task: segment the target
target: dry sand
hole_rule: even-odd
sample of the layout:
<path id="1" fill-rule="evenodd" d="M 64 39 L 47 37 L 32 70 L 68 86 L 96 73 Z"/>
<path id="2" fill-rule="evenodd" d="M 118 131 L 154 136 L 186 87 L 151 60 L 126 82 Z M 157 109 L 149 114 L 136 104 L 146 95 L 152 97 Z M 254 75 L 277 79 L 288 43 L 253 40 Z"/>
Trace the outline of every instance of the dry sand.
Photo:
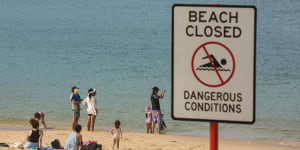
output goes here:
<path id="1" fill-rule="evenodd" d="M 123 132 L 123 138 L 120 142 L 120 149 L 123 150 L 178 150 L 209 150 L 209 142 L 207 138 L 193 137 L 187 136 L 165 135 L 139 133 L 135 133 Z M 286 145 L 274 145 L 263 142 L 236 141 L 230 140 L 219 140 L 219 150 L 300 150 L 300 143 L 282 143 Z M 112 137 L 109 132 L 93 131 L 95 132 L 82 131 L 83 139 L 84 141 L 89 140 L 94 140 L 103 145 L 103 149 L 112 149 Z M 56 129 L 54 130 L 44 130 L 43 145 L 50 146 L 52 141 L 58 138 L 63 146 L 71 132 L 71 130 L 61 129 Z M 28 131 L 22 130 L 0 130 L 0 143 L 4 142 L 12 146 L 15 142 L 23 142 L 26 134 L 28 133 Z M 291 146 L 286 146 L 290 144 L 294 144 Z"/>

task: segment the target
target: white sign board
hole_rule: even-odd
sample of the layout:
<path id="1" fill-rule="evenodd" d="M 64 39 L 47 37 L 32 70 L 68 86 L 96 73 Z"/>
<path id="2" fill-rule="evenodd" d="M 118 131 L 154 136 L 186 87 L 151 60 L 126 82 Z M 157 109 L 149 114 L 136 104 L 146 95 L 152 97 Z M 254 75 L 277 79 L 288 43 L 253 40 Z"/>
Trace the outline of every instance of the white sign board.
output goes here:
<path id="1" fill-rule="evenodd" d="M 256 8 L 252 6 L 207 5 L 186 5 L 176 4 L 173 6 L 172 35 L 172 61 L 173 65 L 172 72 L 172 117 L 176 120 L 214 121 L 240 123 L 255 123 L 255 60 L 256 38 Z"/>

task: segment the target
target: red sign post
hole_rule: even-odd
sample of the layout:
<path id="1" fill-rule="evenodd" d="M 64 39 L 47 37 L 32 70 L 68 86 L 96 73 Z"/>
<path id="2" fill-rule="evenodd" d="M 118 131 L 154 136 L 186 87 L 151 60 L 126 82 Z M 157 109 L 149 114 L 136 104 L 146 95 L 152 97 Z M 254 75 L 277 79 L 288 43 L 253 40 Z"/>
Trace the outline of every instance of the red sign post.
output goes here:
<path id="1" fill-rule="evenodd" d="M 218 150 L 218 122 L 210 122 L 210 150 Z M 210 4 L 213 5 L 221 5 L 218 3 L 212 3 L 214 4 Z"/>
<path id="2" fill-rule="evenodd" d="M 218 122 L 210 122 L 210 150 L 218 150 Z"/>

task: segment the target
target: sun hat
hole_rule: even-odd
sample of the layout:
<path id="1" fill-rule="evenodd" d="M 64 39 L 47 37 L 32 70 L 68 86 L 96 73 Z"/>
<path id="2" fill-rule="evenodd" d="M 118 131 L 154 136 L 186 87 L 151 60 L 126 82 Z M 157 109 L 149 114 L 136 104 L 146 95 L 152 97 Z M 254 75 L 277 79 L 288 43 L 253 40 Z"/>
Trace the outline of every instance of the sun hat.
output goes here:
<path id="1" fill-rule="evenodd" d="M 146 106 L 145 110 L 147 111 L 145 112 L 150 112 L 152 108 L 150 106 Z"/>
<path id="2" fill-rule="evenodd" d="M 93 88 L 91 88 L 88 90 L 88 94 L 92 94 L 97 92 L 97 89 Z"/>

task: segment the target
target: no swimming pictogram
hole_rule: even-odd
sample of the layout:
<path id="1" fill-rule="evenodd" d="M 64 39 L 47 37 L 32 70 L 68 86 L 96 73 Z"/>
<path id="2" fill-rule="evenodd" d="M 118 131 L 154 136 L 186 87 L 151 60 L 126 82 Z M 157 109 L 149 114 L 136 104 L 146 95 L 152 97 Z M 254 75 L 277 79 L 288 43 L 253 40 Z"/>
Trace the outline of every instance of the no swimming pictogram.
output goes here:
<path id="1" fill-rule="evenodd" d="M 229 82 L 233 75 L 235 71 L 235 60 L 233 55 L 231 51 L 228 47 L 221 43 L 217 42 L 207 42 L 205 43 L 200 45 L 195 51 L 192 57 L 191 65 L 193 73 L 196 79 L 202 84 L 208 87 L 219 87 L 224 85 Z"/>

